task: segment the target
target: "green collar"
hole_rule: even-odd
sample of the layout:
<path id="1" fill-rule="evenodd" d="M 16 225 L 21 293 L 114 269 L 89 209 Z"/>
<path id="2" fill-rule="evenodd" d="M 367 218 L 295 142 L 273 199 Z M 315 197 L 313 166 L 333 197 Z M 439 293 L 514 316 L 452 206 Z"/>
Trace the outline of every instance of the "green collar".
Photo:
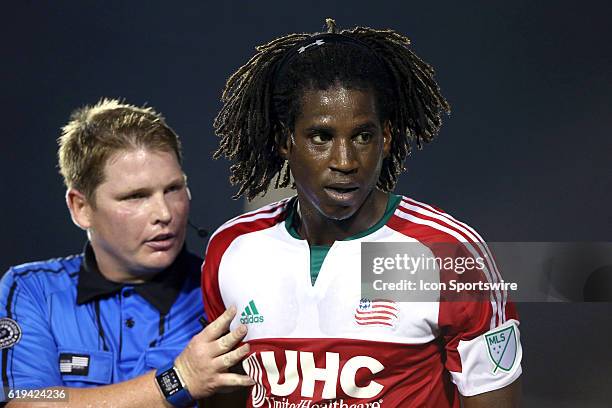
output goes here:
<path id="1" fill-rule="evenodd" d="M 398 196 L 392 193 L 388 193 L 388 199 L 386 208 L 384 213 L 380 220 L 371 227 L 352 236 L 346 238 L 345 241 L 357 239 L 364 237 L 376 231 L 385 225 L 394 213 L 401 200 L 401 196 Z M 297 196 L 289 205 L 288 215 L 285 221 L 285 226 L 289 234 L 296 239 L 302 239 L 299 235 L 295 227 L 295 219 L 297 211 Z"/>

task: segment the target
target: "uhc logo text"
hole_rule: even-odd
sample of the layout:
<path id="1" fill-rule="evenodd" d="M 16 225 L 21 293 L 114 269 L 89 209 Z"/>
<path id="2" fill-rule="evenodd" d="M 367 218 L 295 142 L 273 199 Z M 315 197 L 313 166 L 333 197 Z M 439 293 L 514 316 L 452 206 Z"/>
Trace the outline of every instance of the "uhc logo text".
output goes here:
<path id="1" fill-rule="evenodd" d="M 279 396 L 289 396 L 297 390 L 301 381 L 300 394 L 303 398 L 313 398 L 316 381 L 322 383 L 322 399 L 335 399 L 337 395 L 338 384 L 345 394 L 354 398 L 373 398 L 383 390 L 384 386 L 372 380 L 367 385 L 357 386 L 356 381 L 357 370 L 366 369 L 375 374 L 383 370 L 384 366 L 377 360 L 368 356 L 355 356 L 351 358 L 340 368 L 340 353 L 325 352 L 325 367 L 315 367 L 315 357 L 313 352 L 285 350 L 284 382 L 280 384 L 280 374 L 274 351 L 256 352 L 243 361 L 243 366 L 248 375 L 259 384 L 254 387 L 252 395 L 254 406 L 261 406 L 265 397 L 265 391 L 262 385 L 262 364 L 265 371 L 272 395 Z"/>

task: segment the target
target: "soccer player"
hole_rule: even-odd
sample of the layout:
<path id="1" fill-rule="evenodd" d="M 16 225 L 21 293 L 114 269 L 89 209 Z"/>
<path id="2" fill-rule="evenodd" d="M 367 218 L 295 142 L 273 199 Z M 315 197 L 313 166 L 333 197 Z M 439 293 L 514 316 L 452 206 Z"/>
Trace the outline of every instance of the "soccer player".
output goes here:
<path id="1" fill-rule="evenodd" d="M 492 283 L 501 279 L 495 265 L 485 255 L 488 250 L 475 230 L 433 206 L 391 192 L 414 143 L 419 147 L 435 138 L 441 125 L 441 114 L 450 109 L 433 77 L 433 69 L 411 51 L 408 38 L 394 31 L 359 27 L 338 32 L 330 19 L 327 34 L 290 34 L 258 47 L 255 55 L 228 79 L 223 95 L 224 105 L 214 124 L 221 141 L 216 156 L 224 155 L 233 161 L 230 180 L 240 186 L 238 194 L 251 198 L 266 191 L 272 183 L 285 187 L 293 180 L 298 195 L 235 218 L 222 225 L 210 239 L 203 268 L 203 285 L 207 314 L 218 317 L 228 305 L 236 304 L 239 312 L 230 327 L 246 324 L 250 330 L 245 339 L 252 351 L 242 366 L 257 383 L 253 388 L 247 406 L 344 407 L 509 407 L 518 405 L 521 350 L 517 316 L 505 293 L 492 291 L 488 300 L 463 302 L 386 302 L 361 298 L 360 283 L 361 242 L 414 242 L 435 251 L 435 243 L 452 243 L 487 262 L 484 273 Z M 388 311 L 372 318 L 380 324 L 371 324 L 361 313 L 374 305 Z"/>
<path id="2" fill-rule="evenodd" d="M 75 112 L 59 138 L 59 166 L 67 188 L 66 199 L 73 222 L 87 232 L 88 241 L 82 254 L 12 267 L 3 277 L 0 286 L 0 336 L 3 401 L 10 400 L 7 406 L 23 403 L 58 402 L 63 406 L 103 406 L 114 407 L 193 406 L 196 399 L 204 398 L 227 386 L 252 385 L 250 377 L 227 373 L 227 368 L 241 360 L 249 348 L 230 349 L 247 333 L 244 325 L 224 336 L 235 310 L 231 308 L 203 331 L 200 320 L 204 318 L 200 286 L 201 259 L 185 250 L 184 244 L 189 208 L 190 195 L 181 166 L 181 145 L 178 136 L 152 108 L 142 108 L 114 100 L 106 99 Z"/>

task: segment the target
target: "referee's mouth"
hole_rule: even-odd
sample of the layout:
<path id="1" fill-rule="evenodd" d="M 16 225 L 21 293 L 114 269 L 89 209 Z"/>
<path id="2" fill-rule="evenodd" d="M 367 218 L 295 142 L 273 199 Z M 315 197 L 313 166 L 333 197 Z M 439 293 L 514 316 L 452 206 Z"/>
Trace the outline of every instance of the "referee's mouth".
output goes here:
<path id="1" fill-rule="evenodd" d="M 145 245 L 157 251 L 165 251 L 171 249 L 175 245 L 176 239 L 176 235 L 171 233 L 161 233 L 146 241 L 145 240 Z"/>

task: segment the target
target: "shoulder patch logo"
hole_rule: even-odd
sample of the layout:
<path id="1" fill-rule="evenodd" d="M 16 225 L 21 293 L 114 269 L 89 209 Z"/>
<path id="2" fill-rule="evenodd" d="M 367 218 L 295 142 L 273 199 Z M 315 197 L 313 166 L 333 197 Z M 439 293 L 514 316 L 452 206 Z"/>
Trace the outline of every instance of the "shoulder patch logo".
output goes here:
<path id="1" fill-rule="evenodd" d="M 0 318 L 0 349 L 3 349 L 11 347 L 17 343 L 18 343 L 21 338 L 22 332 L 20 327 L 16 321 L 7 317 L 3 317 L 5 318 Z"/>
<path id="2" fill-rule="evenodd" d="M 251 300 L 245 308 L 241 314 L 240 323 L 244 324 L 263 323 L 264 321 L 264 316 L 260 314 L 256 306 L 255 305 L 254 300 Z"/>
<path id="3" fill-rule="evenodd" d="M 511 370 L 515 363 L 517 350 L 517 343 L 516 332 L 514 324 L 511 324 L 510 326 L 485 334 L 485 340 L 487 347 L 489 357 L 494 365 L 493 369 L 493 373 L 496 373 L 498 369 L 507 372 Z"/>

